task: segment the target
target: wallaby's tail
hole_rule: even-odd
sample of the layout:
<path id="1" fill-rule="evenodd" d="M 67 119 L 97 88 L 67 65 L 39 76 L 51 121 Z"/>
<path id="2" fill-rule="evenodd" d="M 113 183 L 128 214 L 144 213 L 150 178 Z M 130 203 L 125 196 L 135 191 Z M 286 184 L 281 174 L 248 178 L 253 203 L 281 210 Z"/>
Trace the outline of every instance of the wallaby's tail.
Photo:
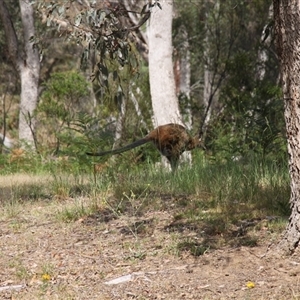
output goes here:
<path id="1" fill-rule="evenodd" d="M 111 155 L 118 154 L 125 152 L 142 145 L 150 141 L 144 138 L 136 141 L 130 144 L 120 148 L 112 150 L 95 153 L 88 152 L 85 154 L 92 156 L 102 156 L 106 155 L 111 154 Z"/>

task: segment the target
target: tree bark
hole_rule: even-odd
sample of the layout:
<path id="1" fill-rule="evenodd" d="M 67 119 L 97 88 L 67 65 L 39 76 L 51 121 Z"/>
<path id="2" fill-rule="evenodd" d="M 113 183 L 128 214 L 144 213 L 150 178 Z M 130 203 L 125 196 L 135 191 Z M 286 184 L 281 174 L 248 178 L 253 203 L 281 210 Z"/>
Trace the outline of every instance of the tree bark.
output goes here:
<path id="1" fill-rule="evenodd" d="M 35 32 L 34 26 L 33 7 L 29 1 L 19 0 L 23 30 L 23 48 L 21 49 L 10 15 L 4 0 L 0 0 L 0 17 L 2 21 L 8 47 L 9 57 L 16 69 L 19 73 L 21 81 L 20 111 L 19 116 L 19 139 L 31 146 L 34 145 L 34 139 L 35 121 L 33 113 L 37 105 L 40 65 L 38 49 L 33 47 L 33 43 L 30 39 L 34 36 Z"/>
<path id="2" fill-rule="evenodd" d="M 117 148 L 120 147 L 120 143 L 124 127 L 124 125 L 126 114 L 126 103 L 127 99 L 122 95 L 121 94 L 118 98 L 119 102 L 119 112 L 118 117 L 116 121 L 115 140 L 113 148 Z"/>
<path id="3" fill-rule="evenodd" d="M 179 110 L 178 100 L 176 95 L 172 56 L 172 24 L 173 4 L 173 0 L 160 1 L 162 10 L 156 7 L 152 11 L 148 30 L 149 52 L 149 66 L 150 88 L 154 118 L 154 127 L 169 123 L 178 123 L 182 124 L 181 116 Z"/>
<path id="4" fill-rule="evenodd" d="M 257 75 L 257 79 L 261 81 L 265 78 L 267 63 L 268 59 L 269 59 L 267 50 L 271 45 L 272 41 L 272 37 L 270 27 L 270 21 L 273 17 L 274 14 L 273 9 L 273 4 L 271 4 L 269 8 L 268 21 L 267 19 L 268 24 L 265 25 L 262 34 L 261 38 L 261 42 L 262 46 L 260 48 L 258 52 L 258 60 Z"/>
<path id="5" fill-rule="evenodd" d="M 291 209 L 291 213 L 288 224 L 283 237 L 279 245 L 286 252 L 293 253 L 299 245 L 300 237 L 300 116 L 300 26 L 300 5 L 298 0 L 273 0 L 276 40 L 277 51 L 281 66 L 281 71 L 285 112 L 286 132 L 288 145 L 291 194 L 290 199 Z"/>
<path id="6" fill-rule="evenodd" d="M 186 28 L 182 25 L 180 33 L 182 36 L 183 41 L 182 46 L 180 50 L 180 74 L 179 91 L 181 96 L 184 100 L 186 102 L 184 106 L 184 111 L 182 112 L 184 124 L 189 130 L 192 129 L 192 116 L 190 99 L 191 89 L 191 64 L 190 59 L 191 57 L 189 47 L 190 49 L 189 42 L 189 36 Z"/>
<path id="7" fill-rule="evenodd" d="M 35 35 L 33 8 L 29 1 L 21 0 L 19 2 L 20 6 L 23 29 L 24 44 L 25 56 L 24 60 L 19 62 L 18 67 L 20 73 L 21 83 L 21 94 L 19 120 L 19 139 L 22 140 L 32 146 L 34 145 L 35 141 L 34 137 L 35 125 L 34 111 L 37 105 L 38 97 L 39 93 L 38 92 L 40 68 L 39 53 L 37 48 L 35 48 L 33 43 L 30 39 Z"/>

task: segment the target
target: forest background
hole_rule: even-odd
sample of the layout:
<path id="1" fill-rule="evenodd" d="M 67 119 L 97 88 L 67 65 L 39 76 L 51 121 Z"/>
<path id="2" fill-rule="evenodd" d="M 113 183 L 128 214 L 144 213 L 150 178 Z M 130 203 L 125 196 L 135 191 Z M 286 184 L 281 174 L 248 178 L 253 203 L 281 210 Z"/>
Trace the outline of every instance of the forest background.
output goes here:
<path id="1" fill-rule="evenodd" d="M 183 122 L 196 132 L 205 125 L 205 136 L 206 154 L 210 159 L 224 161 L 255 156 L 270 160 L 286 159 L 286 150 L 284 133 L 283 106 L 280 96 L 278 63 L 276 57 L 271 32 L 272 24 L 271 3 L 264 1 L 218 4 L 208 1 L 188 1 L 183 4 L 175 1 L 174 6 L 172 39 L 175 82 L 181 113 L 185 118 Z M 38 106 L 35 112 L 37 121 L 35 150 L 42 155 L 67 155 L 79 161 L 86 159 L 84 153 L 92 148 L 110 148 L 113 142 L 123 144 L 141 137 L 153 127 L 147 56 L 147 43 L 135 45 L 131 44 L 131 50 L 124 67 L 101 65 L 99 74 L 92 70 L 92 62 L 83 64 L 85 49 L 72 41 L 71 37 L 59 36 L 55 30 L 36 16 L 35 21 L 37 32 L 36 37 L 42 58 Z M 18 109 L 20 90 L 19 76 L 8 59 L 5 36 L 2 29 L 1 39 L 2 57 L 2 97 L 1 118 L 2 134 L 10 138 L 18 139 Z M 10 7 L 17 34 L 22 35 L 19 7 Z M 143 152 L 143 161 L 154 159 L 148 146 Z M 105 72 L 110 72 L 115 78 L 109 82 L 105 78 Z M 129 23 L 130 17 L 125 15 L 124 19 Z M 146 35 L 146 24 L 142 33 Z"/>

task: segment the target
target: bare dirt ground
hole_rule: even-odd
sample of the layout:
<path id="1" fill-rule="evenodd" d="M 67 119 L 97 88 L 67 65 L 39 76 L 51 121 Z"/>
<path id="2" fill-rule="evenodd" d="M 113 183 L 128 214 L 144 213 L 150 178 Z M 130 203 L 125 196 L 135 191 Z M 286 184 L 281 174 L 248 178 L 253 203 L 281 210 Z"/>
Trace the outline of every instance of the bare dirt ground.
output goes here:
<path id="1" fill-rule="evenodd" d="M 67 223 L 58 218 L 64 207 L 74 205 L 73 199 L 62 201 L 55 200 L 31 202 L 2 207 L 0 218 L 0 299 L 156 299 L 300 299 L 300 257 L 296 254 L 290 257 L 279 257 L 270 246 L 280 238 L 278 234 L 270 232 L 266 226 L 260 226 L 260 230 L 255 231 L 256 243 L 248 247 L 239 245 L 221 246 L 214 249 L 206 249 L 202 255 L 194 256 L 189 249 L 179 248 L 180 242 L 188 237 L 193 241 L 200 240 L 201 234 L 193 232 L 190 228 L 182 226 L 179 230 L 173 230 L 174 218 L 172 210 L 153 211 L 138 217 L 121 216 L 117 218 L 104 210 L 92 215 Z"/>

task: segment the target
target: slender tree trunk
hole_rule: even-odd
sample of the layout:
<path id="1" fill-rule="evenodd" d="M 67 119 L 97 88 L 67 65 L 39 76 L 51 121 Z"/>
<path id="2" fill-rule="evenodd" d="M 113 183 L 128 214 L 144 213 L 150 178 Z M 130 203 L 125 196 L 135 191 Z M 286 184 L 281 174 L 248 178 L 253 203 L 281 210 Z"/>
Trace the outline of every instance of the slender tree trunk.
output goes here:
<path id="1" fill-rule="evenodd" d="M 150 87 L 154 117 L 154 126 L 156 126 L 173 122 L 182 124 L 181 116 L 179 110 L 178 100 L 176 96 L 175 83 L 172 58 L 172 24 L 173 4 L 173 0 L 165 0 L 160 2 L 162 10 L 156 7 L 151 14 L 150 24 L 148 29 L 149 51 L 149 65 Z"/>
<path id="2" fill-rule="evenodd" d="M 149 129 L 146 123 L 141 110 L 137 99 L 134 94 L 133 89 L 135 86 L 135 84 L 131 84 L 129 88 L 129 97 L 133 104 L 137 115 L 139 118 L 140 122 L 144 129 L 145 128 L 148 132 L 149 130 Z M 137 94 L 140 94 L 141 92 L 140 88 L 138 86 L 136 89 Z"/>
<path id="3" fill-rule="evenodd" d="M 209 67 L 210 63 L 210 59 L 207 55 L 207 61 L 204 65 L 204 80 L 203 95 L 203 99 L 204 109 L 205 113 L 202 128 L 202 133 L 204 137 L 206 134 L 207 128 L 211 118 L 212 110 L 212 104 L 213 98 L 212 94 L 213 86 L 212 87 L 213 82 L 212 77 L 213 77 L 212 72 Z"/>
<path id="4" fill-rule="evenodd" d="M 119 98 L 119 112 L 118 117 L 116 123 L 115 140 L 113 148 L 118 148 L 120 145 L 120 143 L 124 127 L 124 125 L 126 114 L 126 103 L 127 99 L 122 95 L 120 95 Z"/>
<path id="5" fill-rule="evenodd" d="M 188 33 L 184 25 L 181 28 L 181 33 L 183 41 L 182 46 L 180 50 L 180 74 L 179 91 L 182 98 L 185 103 L 184 107 L 184 111 L 182 113 L 183 117 L 183 121 L 185 125 L 188 129 L 192 129 L 192 116 L 190 100 L 191 86 L 191 65 L 190 61 L 189 38 Z"/>
<path id="6" fill-rule="evenodd" d="M 265 77 L 266 71 L 266 65 L 269 58 L 267 48 L 269 48 L 271 44 L 272 40 L 272 36 L 270 31 L 270 21 L 273 17 L 274 13 L 273 12 L 273 4 L 271 4 L 269 8 L 268 20 L 268 24 L 266 24 L 263 30 L 261 38 L 262 47 L 259 49 L 258 54 L 258 58 L 257 79 L 262 81 Z"/>
<path id="7" fill-rule="evenodd" d="M 205 140 L 207 129 L 211 118 L 212 112 L 212 105 L 214 101 L 217 96 L 217 92 L 218 88 L 216 88 L 216 84 L 217 70 L 212 70 L 212 59 L 210 54 L 211 50 L 212 44 L 210 36 L 211 35 L 208 24 L 209 14 L 211 9 L 218 11 L 220 10 L 220 5 L 219 1 L 215 1 L 214 7 L 210 6 L 211 0 L 207 0 L 206 3 L 207 9 L 206 7 L 206 12 L 205 16 L 206 20 L 205 27 L 206 30 L 204 42 L 205 47 L 204 52 L 204 72 L 203 100 L 204 114 L 202 123 L 201 128 L 202 139 Z M 213 58 L 217 61 L 214 63 L 219 64 L 217 55 Z M 213 41 L 216 43 L 218 41 Z"/>
<path id="8" fill-rule="evenodd" d="M 0 0 L 0 18 L 1 18 L 5 34 L 9 53 L 9 58 L 12 62 L 20 75 L 21 83 L 20 110 L 19 117 L 19 138 L 32 146 L 34 143 L 34 139 L 35 121 L 33 113 L 37 105 L 40 65 L 38 49 L 34 48 L 31 39 L 35 35 L 33 11 L 33 7 L 29 0 L 19 0 L 23 30 L 23 48 L 21 48 L 21 44 L 18 40 L 12 21 L 11 17 L 4 1 L 5 0 Z"/>
<path id="9" fill-rule="evenodd" d="M 291 210 L 290 218 L 282 240 L 279 245 L 283 250 L 292 253 L 298 248 L 300 239 L 300 117 L 300 27 L 300 5 L 298 0 L 273 0 L 276 38 L 276 44 L 281 66 L 281 70 L 285 111 L 286 132 L 287 136 L 289 159 L 289 167 L 291 182 L 291 194 L 290 198 Z"/>
<path id="10" fill-rule="evenodd" d="M 30 145 L 34 145 L 35 139 L 34 140 L 35 122 L 34 111 L 37 105 L 38 98 L 39 92 L 38 94 L 39 78 L 40 68 L 39 53 L 37 48 L 34 48 L 33 42 L 30 40 L 35 34 L 33 11 L 33 7 L 30 2 L 31 1 L 20 0 L 21 18 L 22 19 L 25 55 L 24 61 L 20 60 L 18 64 L 21 81 L 21 98 L 20 102 L 19 125 L 19 139 L 24 141 Z"/>

